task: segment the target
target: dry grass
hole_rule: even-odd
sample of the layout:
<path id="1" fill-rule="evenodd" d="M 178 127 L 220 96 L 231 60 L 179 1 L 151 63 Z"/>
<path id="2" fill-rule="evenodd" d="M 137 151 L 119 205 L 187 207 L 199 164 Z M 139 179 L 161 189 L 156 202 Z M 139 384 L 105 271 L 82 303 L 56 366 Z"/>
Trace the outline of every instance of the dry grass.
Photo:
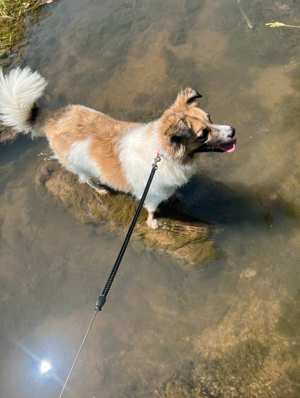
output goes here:
<path id="1" fill-rule="evenodd" d="M 32 0 L 23 2 L 22 0 L 0 0 L 0 57 L 5 55 L 9 55 L 13 47 L 20 44 L 22 41 L 24 44 L 24 40 L 26 32 L 26 18 L 35 10 L 45 4 L 53 2 L 50 0 Z"/>

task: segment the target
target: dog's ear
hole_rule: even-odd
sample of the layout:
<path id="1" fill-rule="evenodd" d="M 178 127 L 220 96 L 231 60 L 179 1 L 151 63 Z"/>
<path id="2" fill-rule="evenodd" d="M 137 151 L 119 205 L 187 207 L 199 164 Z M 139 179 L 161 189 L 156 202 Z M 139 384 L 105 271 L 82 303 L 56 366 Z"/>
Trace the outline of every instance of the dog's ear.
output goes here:
<path id="1" fill-rule="evenodd" d="M 184 90 L 186 97 L 186 102 L 188 105 L 193 103 L 194 102 L 199 98 L 202 98 L 202 96 L 199 92 L 192 88 L 187 88 Z"/>
<path id="2" fill-rule="evenodd" d="M 194 106 L 197 99 L 202 97 L 202 95 L 194 89 L 189 87 L 187 87 L 187 88 L 180 92 L 178 95 L 174 105 L 177 109 L 178 106 L 178 110 L 186 108 L 194 103 Z"/>

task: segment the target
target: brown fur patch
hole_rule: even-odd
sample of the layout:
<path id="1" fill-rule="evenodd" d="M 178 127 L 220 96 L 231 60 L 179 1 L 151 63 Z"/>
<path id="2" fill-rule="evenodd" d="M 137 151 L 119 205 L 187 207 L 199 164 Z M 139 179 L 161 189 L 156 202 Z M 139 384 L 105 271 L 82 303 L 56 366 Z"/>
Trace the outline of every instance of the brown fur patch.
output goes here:
<path id="1" fill-rule="evenodd" d="M 115 120 L 106 115 L 86 109 L 80 105 L 72 105 L 64 108 L 55 113 L 47 122 L 45 128 L 45 132 L 52 148 L 59 158 L 64 166 L 68 167 L 68 163 L 66 158 L 70 151 L 72 144 L 89 139 L 91 140 L 90 149 L 90 154 L 91 158 L 98 166 L 101 172 L 101 183 L 109 185 L 113 189 L 125 192 L 130 192 L 130 187 L 123 172 L 119 158 L 119 154 L 118 141 L 130 128 L 139 126 L 139 124 L 123 122 Z"/>

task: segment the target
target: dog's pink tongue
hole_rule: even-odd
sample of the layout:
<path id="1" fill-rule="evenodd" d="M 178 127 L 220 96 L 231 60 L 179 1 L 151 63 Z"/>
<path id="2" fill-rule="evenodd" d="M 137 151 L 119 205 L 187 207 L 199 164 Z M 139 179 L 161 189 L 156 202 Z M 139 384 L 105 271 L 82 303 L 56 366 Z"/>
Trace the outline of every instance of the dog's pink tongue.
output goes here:
<path id="1" fill-rule="evenodd" d="M 234 152 L 236 145 L 236 141 L 238 140 L 233 140 L 228 143 L 224 144 L 223 144 L 218 147 L 218 149 L 220 149 L 226 152 L 230 152 L 228 153 Z"/>

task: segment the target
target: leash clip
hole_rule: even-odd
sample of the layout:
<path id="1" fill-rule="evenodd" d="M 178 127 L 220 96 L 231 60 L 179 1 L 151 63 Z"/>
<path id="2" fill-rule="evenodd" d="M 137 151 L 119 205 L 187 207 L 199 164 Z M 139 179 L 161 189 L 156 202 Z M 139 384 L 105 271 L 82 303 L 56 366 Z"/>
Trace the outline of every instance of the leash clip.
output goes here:
<path id="1" fill-rule="evenodd" d="M 158 168 L 157 163 L 161 161 L 161 156 L 158 150 L 157 155 L 154 160 L 154 164 L 153 162 L 152 166 L 156 171 Z"/>

